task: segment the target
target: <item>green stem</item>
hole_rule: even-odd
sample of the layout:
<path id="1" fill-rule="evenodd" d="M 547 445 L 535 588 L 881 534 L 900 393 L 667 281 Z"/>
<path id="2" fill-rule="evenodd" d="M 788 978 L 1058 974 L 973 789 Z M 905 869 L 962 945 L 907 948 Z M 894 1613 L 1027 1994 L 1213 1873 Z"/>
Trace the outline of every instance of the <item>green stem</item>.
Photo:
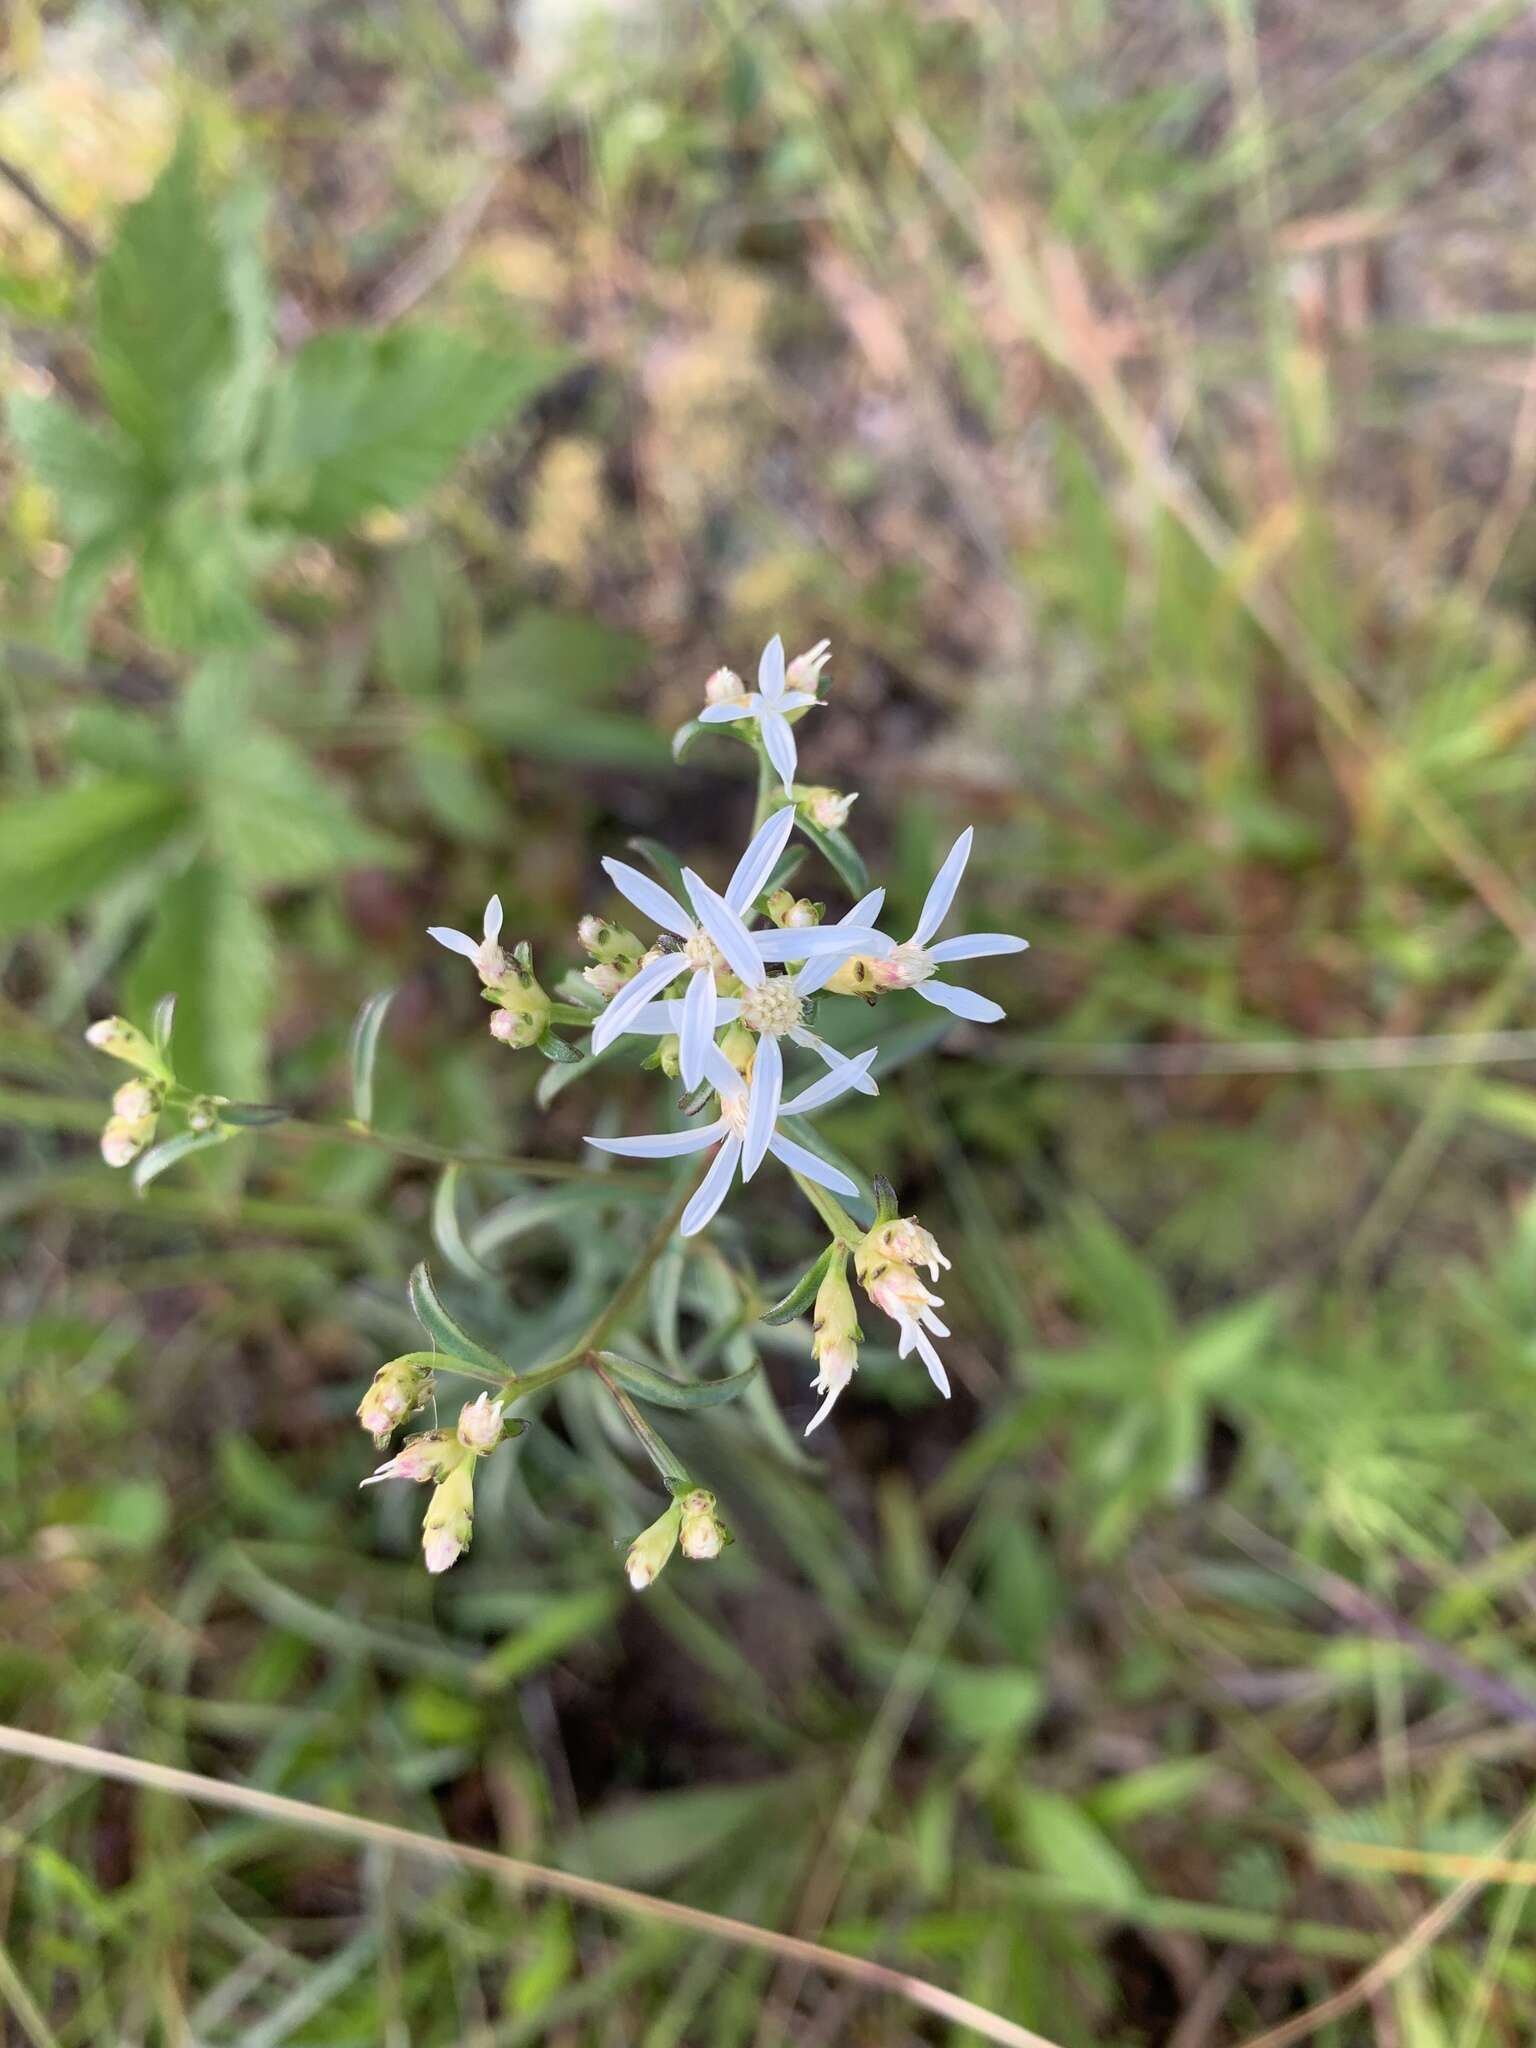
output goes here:
<path id="1" fill-rule="evenodd" d="M 689 1175 L 608 1304 L 567 1351 L 535 1371 L 507 1382 L 509 1398 L 520 1399 L 523 1395 L 551 1385 L 591 1359 L 615 1325 L 622 1319 L 646 1284 L 651 1270 L 666 1249 L 700 1176 Z"/>
<path id="2" fill-rule="evenodd" d="M 644 1418 L 626 1393 L 614 1381 L 594 1356 L 589 1362 L 623 1414 L 627 1423 L 663 1480 L 669 1487 L 690 1485 L 690 1475 L 659 1434 Z"/>
<path id="3" fill-rule="evenodd" d="M 778 786 L 776 773 L 766 751 L 759 740 L 756 745 L 757 755 L 757 788 L 752 829 L 753 835 L 766 821 L 771 809 L 774 790 Z"/>
<path id="4" fill-rule="evenodd" d="M 847 1212 L 831 1193 L 791 1168 L 792 1177 L 830 1230 L 835 1240 L 852 1249 L 860 1243 L 867 1233 Z"/>

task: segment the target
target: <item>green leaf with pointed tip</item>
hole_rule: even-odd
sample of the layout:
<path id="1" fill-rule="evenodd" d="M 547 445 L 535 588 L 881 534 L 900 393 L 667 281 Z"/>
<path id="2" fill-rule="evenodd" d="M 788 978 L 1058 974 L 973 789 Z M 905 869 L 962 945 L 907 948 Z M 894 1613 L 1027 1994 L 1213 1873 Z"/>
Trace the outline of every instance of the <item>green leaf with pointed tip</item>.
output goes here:
<path id="1" fill-rule="evenodd" d="M 659 842 L 648 837 L 636 836 L 627 841 L 628 848 L 637 853 L 651 866 L 665 886 L 686 906 L 688 901 L 681 863 L 671 851 Z"/>
<path id="2" fill-rule="evenodd" d="M 206 1132 L 185 1132 L 152 1147 L 141 1155 L 133 1170 L 133 1180 L 136 1189 L 141 1192 L 168 1169 L 193 1154 L 223 1145 L 231 1135 L 229 1131 L 217 1128 Z"/>
<path id="3" fill-rule="evenodd" d="M 183 794 L 167 781 L 115 778 L 90 780 L 36 794 L 9 797 L 0 816 L 0 938 L 71 911 L 103 887 L 119 881 L 161 847 L 188 820 Z"/>
<path id="4" fill-rule="evenodd" d="M 612 1378 L 637 1398 L 658 1405 L 681 1410 L 701 1410 L 726 1403 L 745 1391 L 756 1376 L 756 1364 L 742 1371 L 717 1380 L 693 1382 L 680 1381 L 657 1369 L 609 1352 L 598 1353 L 601 1364 Z"/>
<path id="5" fill-rule="evenodd" d="M 275 963 L 271 931 L 263 910 L 239 878 L 217 861 L 201 857 L 160 890 L 153 920 L 125 979 L 129 1013 L 144 1015 L 168 989 L 177 992 L 176 1067 L 178 1078 L 189 1088 L 230 1095 L 238 1100 L 259 1100 L 266 1081 L 267 1029 L 275 991 Z"/>
<path id="6" fill-rule="evenodd" d="M 826 1273 L 836 1247 L 829 1243 L 818 1259 L 801 1277 L 794 1287 L 776 1304 L 762 1313 L 759 1320 L 772 1325 L 781 1325 L 789 1322 L 801 1315 L 810 1307 Z"/>
<path id="7" fill-rule="evenodd" d="M 811 842 L 835 870 L 854 899 L 862 897 L 869 890 L 869 876 L 863 859 L 850 839 L 840 830 L 826 831 L 811 822 L 802 813 L 797 812 L 796 823 L 798 828 Z"/>
<path id="8" fill-rule="evenodd" d="M 409 1284 L 410 1307 L 425 1331 L 445 1351 L 511 1379 L 516 1378 L 505 1362 L 470 1336 L 445 1307 L 438 1296 L 425 1262 L 414 1267 Z"/>
<path id="9" fill-rule="evenodd" d="M 397 991 L 390 989 L 373 994 L 360 1007 L 354 1020 L 350 1042 L 351 1088 L 354 1120 L 365 1130 L 371 1127 L 373 1111 L 373 1084 L 378 1045 L 384 1022 Z"/>
<path id="10" fill-rule="evenodd" d="M 579 1050 L 560 1038 L 552 1030 L 546 1030 L 537 1042 L 537 1049 L 548 1059 L 556 1064 L 579 1065 L 585 1057 Z"/>
<path id="11" fill-rule="evenodd" d="M 281 1105 L 233 1102 L 225 1102 L 219 1106 L 218 1114 L 221 1122 L 239 1128 L 257 1128 L 271 1125 L 288 1119 L 289 1111 Z"/>

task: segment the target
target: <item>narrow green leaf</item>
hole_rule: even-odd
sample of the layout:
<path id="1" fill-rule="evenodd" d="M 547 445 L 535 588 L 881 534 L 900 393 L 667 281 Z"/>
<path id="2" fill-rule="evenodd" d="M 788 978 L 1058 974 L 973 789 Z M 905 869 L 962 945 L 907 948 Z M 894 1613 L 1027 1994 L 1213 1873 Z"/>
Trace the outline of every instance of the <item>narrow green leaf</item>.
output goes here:
<path id="1" fill-rule="evenodd" d="M 411 1308 L 425 1331 L 445 1351 L 512 1380 L 515 1376 L 505 1362 L 470 1336 L 443 1305 L 435 1289 L 425 1262 L 414 1267 L 409 1284 L 409 1296 Z"/>
<path id="2" fill-rule="evenodd" d="M 829 1243 L 815 1263 L 804 1273 L 792 1289 L 776 1304 L 762 1313 L 758 1319 L 771 1325 L 786 1324 L 804 1313 L 811 1305 L 826 1273 L 836 1247 Z"/>
<path id="3" fill-rule="evenodd" d="M 204 1132 L 185 1132 L 152 1147 L 140 1156 L 133 1169 L 133 1181 L 136 1189 L 141 1192 L 168 1169 L 193 1154 L 220 1146 L 227 1142 L 231 1134 L 226 1129 L 217 1128 Z"/>
<path id="4" fill-rule="evenodd" d="M 636 1397 L 654 1404 L 681 1410 L 700 1410 L 724 1404 L 744 1392 L 756 1376 L 756 1364 L 743 1371 L 712 1381 L 686 1382 L 616 1353 L 603 1352 L 598 1354 L 600 1362 L 613 1379 Z"/>
<path id="5" fill-rule="evenodd" d="M 811 842 L 835 870 L 852 896 L 856 899 L 868 892 L 869 878 L 865 863 L 850 839 L 840 830 L 824 830 L 808 820 L 803 813 L 797 812 L 796 823 L 798 828 Z"/>
<path id="6" fill-rule="evenodd" d="M 546 1602 L 526 1625 L 504 1639 L 475 1666 L 470 1678 L 479 1691 L 498 1691 L 552 1662 L 562 1651 L 596 1631 L 611 1619 L 620 1601 L 620 1594 L 608 1586 L 562 1594 Z"/>
<path id="7" fill-rule="evenodd" d="M 169 1049 L 173 1033 L 176 1007 L 176 996 L 172 993 L 160 997 L 153 1006 L 151 1035 L 157 1051 L 163 1056 Z"/>
<path id="8" fill-rule="evenodd" d="M 671 851 L 659 842 L 648 837 L 636 836 L 627 841 L 628 848 L 637 853 L 651 866 L 665 886 L 676 895 L 681 903 L 687 904 L 686 887 L 681 863 Z"/>
<path id="9" fill-rule="evenodd" d="M 391 989 L 375 993 L 361 1005 L 354 1020 L 350 1042 L 351 1091 L 354 1121 L 365 1131 L 372 1126 L 374 1094 L 374 1073 L 379 1042 L 386 1015 L 398 991 Z"/>
<path id="10" fill-rule="evenodd" d="M 572 1066 L 581 1064 L 584 1056 L 578 1049 L 560 1038 L 551 1030 L 546 1029 L 537 1042 L 537 1049 L 549 1060 L 557 1064 Z"/>
<path id="11" fill-rule="evenodd" d="M 223 1123 L 238 1128 L 258 1128 L 270 1126 L 288 1119 L 289 1111 L 280 1105 L 233 1102 L 224 1102 L 219 1107 L 219 1120 Z"/>
<path id="12" fill-rule="evenodd" d="M 444 1168 L 434 1192 L 431 1217 L 433 1241 L 452 1268 L 473 1285 L 484 1286 L 494 1280 L 494 1276 L 475 1254 L 463 1234 L 458 1213 L 458 1193 L 463 1169 L 454 1161 Z"/>
<path id="13" fill-rule="evenodd" d="M 683 762 L 697 740 L 703 735 L 713 732 L 730 733 L 730 726 L 710 726 L 696 718 L 687 721 L 673 731 L 670 743 L 672 758 L 675 763 Z"/>

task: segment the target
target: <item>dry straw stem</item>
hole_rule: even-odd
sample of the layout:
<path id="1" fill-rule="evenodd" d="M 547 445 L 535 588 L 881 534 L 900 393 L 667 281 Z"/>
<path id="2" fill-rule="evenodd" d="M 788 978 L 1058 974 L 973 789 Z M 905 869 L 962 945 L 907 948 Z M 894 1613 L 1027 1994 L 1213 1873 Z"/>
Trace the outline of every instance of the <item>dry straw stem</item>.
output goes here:
<path id="1" fill-rule="evenodd" d="M 669 1925 L 700 1936 L 804 1964 L 868 1990 L 883 1992 L 1006 2048 L 1059 2048 L 1059 2044 L 937 1985 L 894 1968 L 709 1911 L 514 1858 L 492 1850 L 457 1843 L 248 1786 L 216 1780 L 197 1773 L 0 1724 L 0 1752 L 254 1816 L 280 1826 L 331 1835 L 347 1841 L 480 1873 L 503 1885 L 554 1894 L 625 1917 Z"/>

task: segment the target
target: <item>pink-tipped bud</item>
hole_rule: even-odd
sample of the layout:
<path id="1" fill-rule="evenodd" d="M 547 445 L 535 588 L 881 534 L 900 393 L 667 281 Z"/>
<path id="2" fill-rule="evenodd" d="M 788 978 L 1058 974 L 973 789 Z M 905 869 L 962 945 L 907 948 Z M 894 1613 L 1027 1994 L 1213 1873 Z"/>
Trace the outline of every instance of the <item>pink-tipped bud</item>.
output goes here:
<path id="1" fill-rule="evenodd" d="M 461 1409 L 457 1425 L 457 1440 L 467 1450 L 478 1455 L 484 1455 L 495 1449 L 502 1439 L 504 1403 L 500 1401 L 492 1402 L 488 1393 L 482 1392 L 474 1403 L 465 1404 Z"/>
<path id="2" fill-rule="evenodd" d="M 841 830 L 846 824 L 853 805 L 857 801 L 858 792 L 842 793 L 828 786 L 796 787 L 794 793 L 797 806 L 810 821 L 824 831 Z"/>
<path id="3" fill-rule="evenodd" d="M 871 1230 L 865 1241 L 875 1255 L 912 1266 L 926 1267 L 932 1280 L 937 1280 L 940 1269 L 950 1270 L 952 1262 L 942 1253 L 933 1235 L 918 1223 L 915 1217 L 898 1217 Z"/>
<path id="4" fill-rule="evenodd" d="M 786 689 L 792 691 L 802 691 L 813 695 L 818 692 L 821 673 L 831 656 L 831 640 L 823 639 L 810 649 L 791 660 L 786 669 Z"/>
<path id="5" fill-rule="evenodd" d="M 606 1002 L 612 1000 L 634 975 L 638 968 L 638 959 L 632 963 L 598 961 L 582 970 L 583 979 Z"/>
<path id="6" fill-rule="evenodd" d="M 100 1142 L 101 1157 L 112 1168 L 122 1168 L 132 1164 L 144 1150 L 154 1133 L 156 1118 L 152 1115 L 146 1118 L 132 1120 L 119 1116 L 110 1117 L 102 1132 Z"/>
<path id="7" fill-rule="evenodd" d="M 423 1554 L 428 1571 L 435 1574 L 445 1571 L 469 1548 L 473 1529 L 473 1476 L 476 1460 L 465 1456 L 437 1486 L 429 1503 L 423 1526 Z"/>
<path id="8" fill-rule="evenodd" d="M 112 1099 L 113 1115 L 130 1123 L 137 1123 L 156 1116 L 160 1107 L 162 1092 L 144 1080 L 134 1079 L 123 1083 L 115 1092 Z"/>
<path id="9" fill-rule="evenodd" d="M 379 1369 L 356 1412 L 360 1423 L 381 1447 L 400 1424 L 426 1401 L 432 1389 L 431 1371 L 414 1355 L 407 1355 L 389 1362 Z"/>
<path id="10" fill-rule="evenodd" d="M 359 1483 L 365 1486 L 393 1479 L 420 1483 L 440 1481 L 464 1459 L 465 1453 L 462 1445 L 445 1431 L 436 1431 L 411 1439 L 396 1455 Z"/>

